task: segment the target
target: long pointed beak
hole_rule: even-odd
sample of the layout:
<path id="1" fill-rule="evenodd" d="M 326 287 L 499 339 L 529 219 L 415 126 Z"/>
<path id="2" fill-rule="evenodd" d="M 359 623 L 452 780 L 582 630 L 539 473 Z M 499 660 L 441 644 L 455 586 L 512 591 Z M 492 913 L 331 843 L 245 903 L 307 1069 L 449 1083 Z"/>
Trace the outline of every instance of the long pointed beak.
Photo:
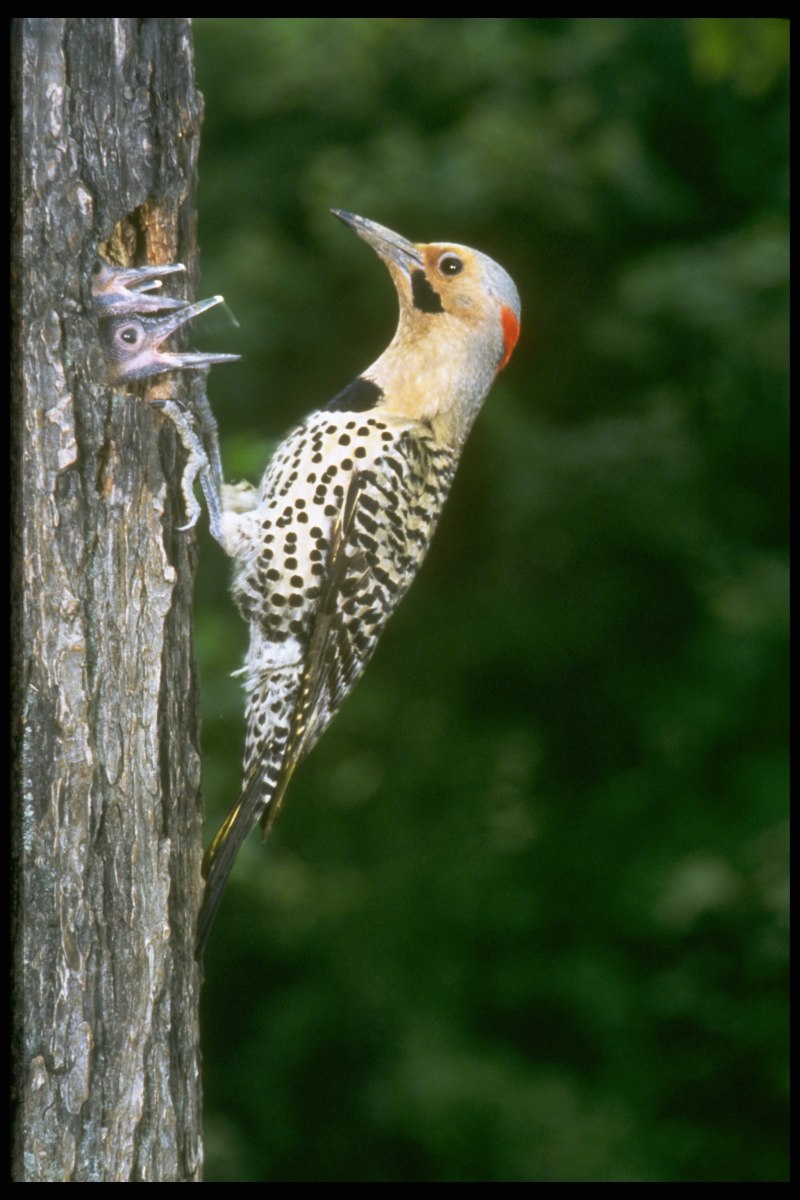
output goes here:
<path id="1" fill-rule="evenodd" d="M 173 264 L 152 265 L 139 268 L 116 268 L 98 258 L 92 271 L 91 288 L 92 298 L 98 317 L 129 313 L 153 312 L 162 310 L 184 308 L 187 304 L 186 300 L 147 293 L 158 292 L 162 285 L 162 276 L 185 271 L 185 266 L 179 263 Z"/>
<path id="2" fill-rule="evenodd" d="M 175 331 L 198 315 L 223 301 L 222 295 L 192 304 L 186 304 L 181 310 L 162 317 L 124 316 L 98 322 L 111 383 L 133 382 L 172 370 L 207 367 L 217 364 L 238 361 L 241 356 L 233 354 L 217 354 L 194 351 L 184 352 L 161 350 L 162 343 Z"/>
<path id="3" fill-rule="evenodd" d="M 363 240 L 388 264 L 393 264 L 409 275 L 414 270 L 424 266 L 424 261 L 418 248 L 402 236 L 375 222 L 357 215 L 332 208 L 332 213 L 346 224 Z"/>

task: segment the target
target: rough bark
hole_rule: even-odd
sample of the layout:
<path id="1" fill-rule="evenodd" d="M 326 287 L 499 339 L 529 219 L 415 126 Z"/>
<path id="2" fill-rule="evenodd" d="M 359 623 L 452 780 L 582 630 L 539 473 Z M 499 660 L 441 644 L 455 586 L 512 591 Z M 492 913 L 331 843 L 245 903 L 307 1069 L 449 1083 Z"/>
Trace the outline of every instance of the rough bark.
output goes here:
<path id="1" fill-rule="evenodd" d="M 152 391 L 107 386 L 87 284 L 98 249 L 117 263 L 196 262 L 194 193 L 202 99 L 195 90 L 190 24 L 185 18 L 17 18 L 14 31 L 15 262 L 14 435 L 17 596 L 14 667 L 17 702 L 14 928 L 15 938 L 15 1099 L 14 1177 L 18 1181 L 195 1181 L 201 1166 L 198 1025 L 199 973 L 191 951 L 200 885 L 199 714 L 190 627 L 195 538 L 175 529 L 182 521 L 179 487 L 181 456 L 173 430 L 146 402 Z M 168 394 L 186 398 L 190 382 L 168 375 Z M 185 287 L 194 295 L 192 270 Z"/>

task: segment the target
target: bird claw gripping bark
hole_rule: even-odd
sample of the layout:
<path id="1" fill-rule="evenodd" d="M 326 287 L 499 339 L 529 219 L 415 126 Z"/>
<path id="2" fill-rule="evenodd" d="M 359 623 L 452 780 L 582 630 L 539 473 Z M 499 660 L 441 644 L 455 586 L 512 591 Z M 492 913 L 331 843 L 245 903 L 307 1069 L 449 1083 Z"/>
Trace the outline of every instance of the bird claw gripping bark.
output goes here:
<path id="1" fill-rule="evenodd" d="M 383 355 L 324 406 L 291 431 L 275 452 L 257 491 L 223 490 L 226 549 L 234 560 L 234 596 L 250 628 L 250 645 L 243 673 L 248 700 L 242 792 L 209 847 L 203 864 L 206 888 L 198 926 L 197 953 L 201 955 L 226 881 L 243 840 L 258 821 L 266 833 L 276 815 L 295 767 L 314 745 L 367 664 L 387 620 L 409 586 L 427 550 L 470 427 L 496 375 L 508 361 L 519 334 L 520 302 L 516 287 L 503 268 L 478 251 L 451 243 L 416 244 L 366 218 L 334 210 L 338 217 L 375 251 L 390 272 L 401 307 L 397 332 Z"/>
<path id="2" fill-rule="evenodd" d="M 92 271 L 91 292 L 110 384 L 137 382 L 172 370 L 201 369 L 207 377 L 209 367 L 218 363 L 238 361 L 239 355 L 167 350 L 162 346 L 169 336 L 199 315 L 223 301 L 222 295 L 191 304 L 184 300 L 161 295 L 162 276 L 185 271 L 183 264 L 166 264 L 135 268 L 118 268 L 98 259 Z M 196 525 L 201 510 L 193 492 L 194 481 L 199 480 L 208 505 L 210 530 L 217 541 L 223 543 L 221 502 L 222 472 L 217 429 L 204 388 L 202 397 L 196 401 L 200 426 L 199 437 L 192 416 L 175 400 L 159 399 L 152 402 L 173 424 L 187 455 L 181 486 L 188 522 L 179 529 L 186 530 Z"/>
<path id="3" fill-rule="evenodd" d="M 218 445 L 215 432 L 210 435 L 212 448 L 217 449 L 216 456 L 211 450 L 211 459 L 204 443 L 195 430 L 192 418 L 185 408 L 175 400 L 154 400 L 151 405 L 170 419 L 187 454 L 186 462 L 181 480 L 181 490 L 188 519 L 187 523 L 177 527 L 178 531 L 187 531 L 195 526 L 201 513 L 201 508 L 192 491 L 195 480 L 199 481 L 208 506 L 210 532 L 223 545 L 221 518 L 222 512 L 220 497 L 221 471 L 214 471 L 219 464 Z"/>

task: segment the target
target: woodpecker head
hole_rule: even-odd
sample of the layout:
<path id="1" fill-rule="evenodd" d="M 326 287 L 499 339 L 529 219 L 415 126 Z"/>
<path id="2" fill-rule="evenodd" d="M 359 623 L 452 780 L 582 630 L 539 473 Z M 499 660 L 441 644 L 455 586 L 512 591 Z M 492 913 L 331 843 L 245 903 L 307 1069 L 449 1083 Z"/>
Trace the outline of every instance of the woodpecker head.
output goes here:
<path id="1" fill-rule="evenodd" d="M 520 326 L 520 299 L 515 285 L 504 269 L 483 253 L 461 245 L 448 243 L 415 244 L 375 222 L 338 210 L 331 211 L 371 246 L 387 266 L 398 293 L 400 309 L 399 327 L 388 350 L 363 375 L 381 388 L 386 398 L 380 407 L 422 420 L 441 422 L 452 427 L 454 436 L 465 436 L 495 376 L 507 364 L 518 338 Z"/>
<path id="2" fill-rule="evenodd" d="M 156 265 L 138 268 L 125 268 L 113 267 L 102 259 L 97 259 L 92 269 L 91 284 L 92 300 L 98 319 L 128 313 L 138 314 L 186 307 L 187 301 L 162 295 L 157 291 L 163 286 L 160 276 L 185 271 L 185 266 L 181 263 Z"/>
<path id="3" fill-rule="evenodd" d="M 137 381 L 172 370 L 207 367 L 219 363 L 237 361 L 240 356 L 231 354 L 215 354 L 191 351 L 175 352 L 162 349 L 162 344 L 169 335 L 201 313 L 223 301 L 222 295 L 184 306 L 179 311 L 162 316 L 117 316 L 99 320 L 99 331 L 107 366 L 109 382 L 115 384 Z"/>

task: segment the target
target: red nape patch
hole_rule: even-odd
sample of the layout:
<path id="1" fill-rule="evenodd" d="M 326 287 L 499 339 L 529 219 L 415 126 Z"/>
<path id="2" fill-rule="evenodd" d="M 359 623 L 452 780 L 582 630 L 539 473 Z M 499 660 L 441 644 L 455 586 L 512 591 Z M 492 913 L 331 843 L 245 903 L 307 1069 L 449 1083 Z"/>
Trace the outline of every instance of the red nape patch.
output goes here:
<path id="1" fill-rule="evenodd" d="M 503 306 L 501 310 L 501 320 L 505 350 L 504 355 L 497 369 L 498 373 L 505 367 L 509 360 L 519 337 L 520 329 L 520 324 L 514 312 L 508 306 Z"/>

